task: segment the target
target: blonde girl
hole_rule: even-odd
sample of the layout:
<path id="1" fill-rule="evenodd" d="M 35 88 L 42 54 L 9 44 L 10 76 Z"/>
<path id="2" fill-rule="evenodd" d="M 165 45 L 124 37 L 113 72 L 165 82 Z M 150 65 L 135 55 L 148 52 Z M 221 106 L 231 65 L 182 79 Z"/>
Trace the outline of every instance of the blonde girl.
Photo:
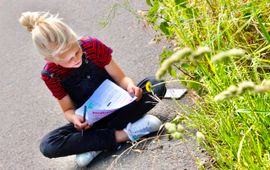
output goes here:
<path id="1" fill-rule="evenodd" d="M 152 84 L 161 83 L 152 77 L 146 78 L 137 85 L 130 78 L 126 76 L 122 70 L 112 58 L 112 49 L 108 47 L 96 38 L 92 37 L 83 37 L 79 38 L 73 30 L 62 21 L 57 15 L 53 15 L 48 12 L 24 12 L 19 19 L 20 23 L 31 33 L 32 39 L 35 47 L 44 58 L 45 64 L 41 72 L 41 78 L 59 104 L 63 112 L 66 119 L 69 123 L 54 130 L 45 135 L 42 140 L 40 146 L 40 150 L 43 155 L 49 158 L 54 158 L 76 154 L 76 161 L 79 166 L 87 166 L 96 155 L 104 150 L 112 150 L 117 148 L 119 144 L 128 140 L 135 141 L 144 136 L 159 129 L 161 122 L 157 117 L 150 115 L 145 115 L 148 111 L 154 107 L 157 103 L 145 89 L 145 85 L 149 80 Z M 107 78 L 137 97 L 137 100 L 95 123 L 90 125 L 85 122 L 81 116 L 75 114 L 75 110 L 83 104 L 92 94 L 99 85 Z M 164 85 L 158 85 L 153 90 L 155 95 L 161 98 L 165 95 L 166 89 Z M 84 136 L 81 135 L 81 130 L 84 130 Z"/>

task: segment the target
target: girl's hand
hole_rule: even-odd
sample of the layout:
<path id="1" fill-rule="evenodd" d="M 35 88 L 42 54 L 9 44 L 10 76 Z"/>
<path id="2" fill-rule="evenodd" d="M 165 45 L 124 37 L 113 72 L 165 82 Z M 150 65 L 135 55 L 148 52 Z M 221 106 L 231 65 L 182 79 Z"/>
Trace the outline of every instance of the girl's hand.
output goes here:
<path id="1" fill-rule="evenodd" d="M 90 128 L 91 126 L 85 121 L 84 123 L 83 118 L 84 117 L 77 115 L 74 114 L 73 119 L 73 123 L 75 128 L 80 131 L 81 130 L 85 130 Z"/>
<path id="2" fill-rule="evenodd" d="M 136 101 L 139 101 L 142 97 L 143 90 L 142 89 L 138 87 L 133 84 L 129 84 L 127 87 L 127 91 L 131 94 L 133 94 L 137 97 Z"/>

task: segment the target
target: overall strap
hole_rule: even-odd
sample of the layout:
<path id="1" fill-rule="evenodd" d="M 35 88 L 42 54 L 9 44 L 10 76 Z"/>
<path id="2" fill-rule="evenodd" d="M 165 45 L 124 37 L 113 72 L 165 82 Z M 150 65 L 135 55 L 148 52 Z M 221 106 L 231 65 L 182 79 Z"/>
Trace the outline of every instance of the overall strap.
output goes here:
<path id="1" fill-rule="evenodd" d="M 89 62 L 87 58 L 87 54 L 84 50 L 83 48 L 83 44 L 81 40 L 78 40 L 78 42 L 81 48 L 83 53 L 82 57 L 82 61 L 87 64 L 89 63 L 87 62 Z"/>
<path id="2" fill-rule="evenodd" d="M 42 77 L 43 76 L 46 76 L 50 78 L 54 78 L 58 80 L 59 81 L 61 81 L 61 75 L 58 75 L 58 76 L 51 72 L 45 69 L 44 68 L 41 72 Z M 81 40 L 78 40 L 78 42 L 81 47 L 81 48 L 83 51 L 82 60 L 85 64 L 88 64 L 89 61 L 88 61 L 86 52 L 83 50 L 83 46 L 83 42 L 82 44 Z"/>
<path id="3" fill-rule="evenodd" d="M 41 72 L 42 77 L 43 76 L 46 76 L 50 78 L 54 78 L 58 80 L 58 81 L 62 81 L 61 80 L 59 76 L 55 76 L 55 73 L 53 73 L 47 70 L 43 69 Z"/>

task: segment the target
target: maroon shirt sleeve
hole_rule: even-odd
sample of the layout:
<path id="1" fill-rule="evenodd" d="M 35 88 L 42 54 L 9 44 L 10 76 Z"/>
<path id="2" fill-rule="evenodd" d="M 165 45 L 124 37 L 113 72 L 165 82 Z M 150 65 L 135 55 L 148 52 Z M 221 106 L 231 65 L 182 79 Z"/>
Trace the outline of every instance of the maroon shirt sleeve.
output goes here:
<path id="1" fill-rule="evenodd" d="M 60 100 L 65 96 L 67 95 L 66 91 L 65 91 L 60 82 L 60 81 L 55 78 L 51 78 L 51 77 L 45 75 L 41 75 L 41 78 L 45 83 L 47 87 L 51 92 L 53 96 L 59 100 Z M 47 64 L 44 69 L 49 70 L 47 71 L 53 72 L 53 71 L 56 67 L 56 65 L 51 63 L 52 64 Z"/>
<path id="2" fill-rule="evenodd" d="M 111 62 L 112 56 L 111 57 L 112 52 L 113 52 L 111 48 L 108 47 L 100 41 L 98 39 L 90 37 L 88 37 L 86 38 L 81 40 L 83 44 L 83 47 L 87 54 L 87 57 L 98 66 L 98 67 L 103 68 Z"/>

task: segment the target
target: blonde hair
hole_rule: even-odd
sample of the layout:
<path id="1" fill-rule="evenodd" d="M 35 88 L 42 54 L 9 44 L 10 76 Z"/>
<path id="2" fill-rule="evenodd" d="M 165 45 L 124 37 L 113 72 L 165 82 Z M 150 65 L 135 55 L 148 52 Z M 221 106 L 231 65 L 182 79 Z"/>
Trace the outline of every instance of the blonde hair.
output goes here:
<path id="1" fill-rule="evenodd" d="M 26 27 L 27 30 L 32 33 L 32 39 L 35 46 L 41 55 L 43 55 L 46 59 L 54 61 L 60 60 L 59 59 L 56 55 L 60 54 L 69 48 L 69 47 L 73 42 L 77 41 L 77 36 L 76 34 L 71 28 L 61 21 L 62 19 L 57 17 L 59 16 L 57 15 L 53 15 L 48 12 L 23 12 L 19 20 L 22 26 Z"/>

